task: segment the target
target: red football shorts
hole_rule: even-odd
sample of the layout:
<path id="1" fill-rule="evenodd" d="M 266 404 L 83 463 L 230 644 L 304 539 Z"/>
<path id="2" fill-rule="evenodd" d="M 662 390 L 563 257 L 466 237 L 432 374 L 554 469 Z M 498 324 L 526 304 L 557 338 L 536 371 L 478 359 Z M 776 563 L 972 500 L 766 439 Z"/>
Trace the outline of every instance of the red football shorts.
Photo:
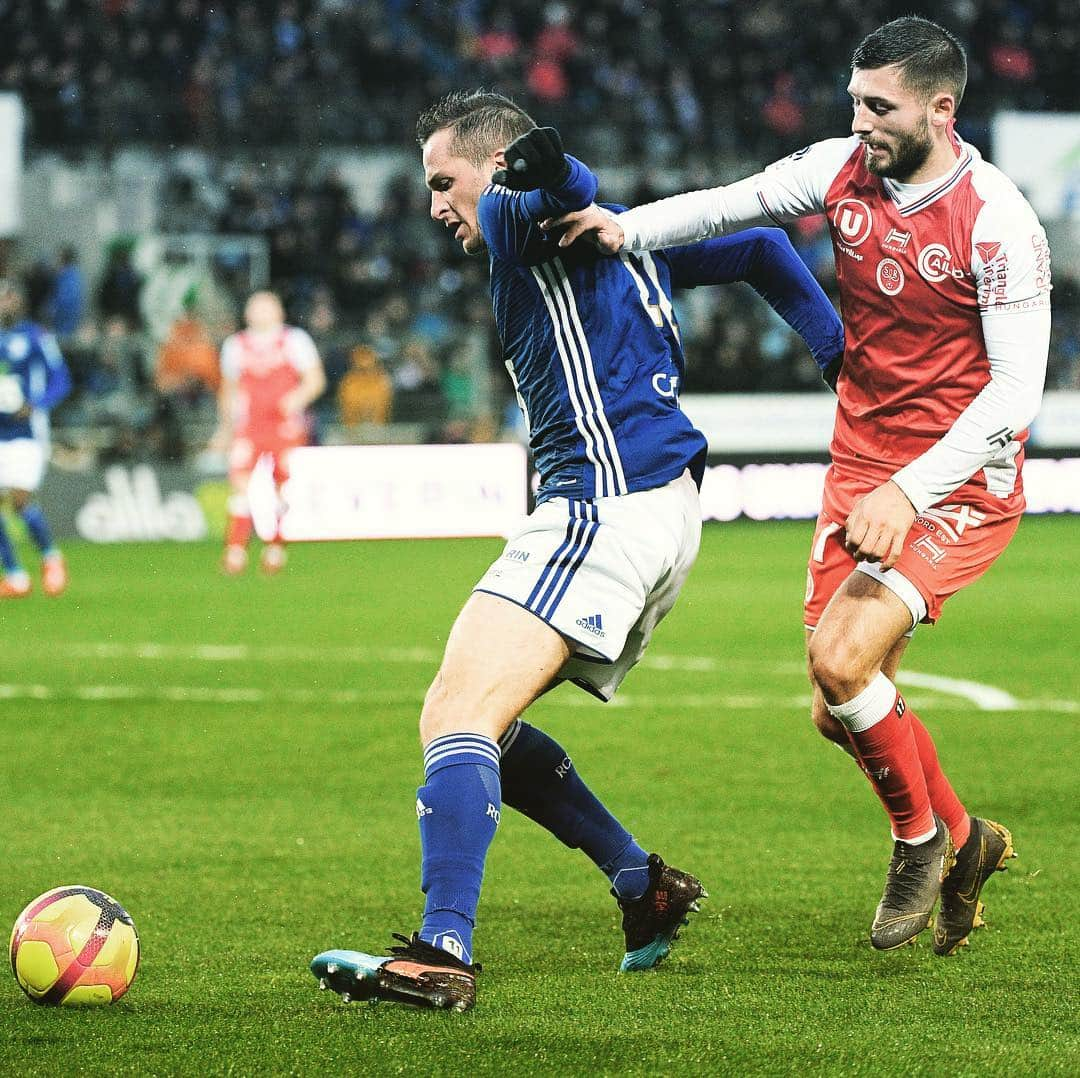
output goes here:
<path id="1" fill-rule="evenodd" d="M 303 442 L 277 438 L 256 439 L 245 437 L 236 437 L 232 443 L 229 453 L 229 475 L 235 479 L 240 479 L 251 473 L 259 459 L 268 455 L 272 462 L 274 482 L 279 485 L 289 478 L 288 459 L 290 451 Z"/>
<path id="2" fill-rule="evenodd" d="M 917 516 L 895 568 L 884 573 L 865 563 L 861 563 L 899 595 L 912 608 L 914 593 L 921 596 L 927 610 L 921 620 L 930 624 L 938 619 L 945 600 L 983 575 L 1011 541 L 1021 518 L 1013 506 L 997 515 L 985 508 L 979 510 L 949 500 L 943 505 L 934 506 Z M 809 560 L 803 622 L 808 629 L 815 628 L 829 600 L 859 563 L 843 548 L 844 526 L 823 512 L 817 523 Z"/>

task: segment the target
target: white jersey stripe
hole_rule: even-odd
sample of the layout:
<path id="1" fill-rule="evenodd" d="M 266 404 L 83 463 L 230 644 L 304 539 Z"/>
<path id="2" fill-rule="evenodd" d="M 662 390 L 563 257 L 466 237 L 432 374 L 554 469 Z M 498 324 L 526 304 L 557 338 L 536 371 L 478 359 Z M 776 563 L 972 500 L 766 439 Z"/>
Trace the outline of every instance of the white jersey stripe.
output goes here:
<path id="1" fill-rule="evenodd" d="M 531 439 L 532 427 L 527 405 L 520 391 L 518 379 L 512 362 L 510 358 L 505 358 L 504 363 L 513 386 L 516 399 L 524 421 L 527 437 Z"/>
<path id="2" fill-rule="evenodd" d="M 539 285 L 553 323 L 555 342 L 561 361 L 576 425 L 583 440 L 587 458 L 593 463 L 595 471 L 595 491 L 601 496 L 612 493 L 613 479 L 611 464 L 605 452 L 600 432 L 595 425 L 591 408 L 586 407 L 583 398 L 586 387 L 580 381 L 580 364 L 576 352 L 576 342 L 563 312 L 563 306 L 555 284 L 546 273 L 547 265 L 533 267 L 533 273 Z"/>
<path id="3" fill-rule="evenodd" d="M 570 352 L 580 397 L 583 403 L 583 417 L 596 438 L 599 456 L 605 469 L 605 485 L 596 491 L 600 496 L 627 493 L 619 484 L 622 470 L 614 437 L 607 423 L 602 400 L 594 377 L 591 353 L 578 314 L 573 290 L 560 259 L 546 266 L 554 300 L 562 317 L 566 339 L 571 345 Z"/>
<path id="4" fill-rule="evenodd" d="M 561 291 L 568 310 L 572 325 L 580 345 L 581 362 L 588 382 L 590 396 L 594 406 L 595 418 L 603 433 L 604 442 L 615 473 L 615 489 L 609 493 L 621 495 L 629 491 L 616 441 L 608 421 L 595 373 L 595 368 L 587 338 L 582 325 L 570 281 L 561 260 L 557 259 L 551 265 L 561 284 Z"/>
<path id="5" fill-rule="evenodd" d="M 660 308 L 675 339 L 681 343 L 680 332 L 671 301 L 661 285 L 655 262 L 650 252 L 642 252 L 641 259 L 644 268 L 656 291 Z"/>

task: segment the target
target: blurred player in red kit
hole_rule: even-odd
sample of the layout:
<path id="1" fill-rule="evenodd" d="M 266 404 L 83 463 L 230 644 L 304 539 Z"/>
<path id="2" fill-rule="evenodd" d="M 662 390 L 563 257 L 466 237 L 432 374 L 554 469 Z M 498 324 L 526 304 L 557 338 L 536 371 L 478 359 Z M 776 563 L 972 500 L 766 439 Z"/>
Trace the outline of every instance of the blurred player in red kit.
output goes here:
<path id="1" fill-rule="evenodd" d="M 223 568 L 229 574 L 241 573 L 247 564 L 247 546 L 253 527 L 247 487 L 259 458 L 268 457 L 273 469 L 273 481 L 278 494 L 276 535 L 264 548 L 260 566 L 268 573 L 278 572 L 285 563 L 285 552 L 279 526 L 284 507 L 279 493 L 288 475 L 288 455 L 292 449 L 307 443 L 307 407 L 323 393 L 326 385 L 324 370 L 314 342 L 305 330 L 287 325 L 281 299 L 270 291 L 252 293 L 244 308 L 245 329 L 226 338 L 221 351 L 222 382 L 219 397 L 219 425 L 211 444 L 228 452 L 230 491 Z"/>
<path id="2" fill-rule="evenodd" d="M 946 599 L 981 576 L 1009 544 L 1025 505 L 1021 475 L 1027 431 L 1040 406 L 1050 337 L 1050 258 L 1043 227 L 1016 186 L 955 134 L 954 120 L 967 80 L 966 54 L 951 33 L 914 15 L 890 22 L 867 36 L 854 52 L 848 92 L 853 104 L 852 135 L 813 144 L 756 175 L 725 187 L 682 195 L 611 218 L 594 206 L 563 218 L 565 244 L 588 231 L 607 253 L 648 250 L 812 214 L 826 213 L 831 231 L 846 334 L 846 351 L 834 374 L 838 404 L 823 506 L 811 549 L 805 615 L 815 723 L 823 734 L 852 751 L 887 809 L 896 845 L 870 936 L 874 947 L 888 950 L 910 941 L 928 924 L 939 896 L 934 952 L 953 955 L 981 922 L 980 889 L 1013 853 L 1011 833 L 998 823 L 969 815 L 939 764 L 932 737 L 895 689 L 894 679 L 913 628 L 936 620 Z"/>

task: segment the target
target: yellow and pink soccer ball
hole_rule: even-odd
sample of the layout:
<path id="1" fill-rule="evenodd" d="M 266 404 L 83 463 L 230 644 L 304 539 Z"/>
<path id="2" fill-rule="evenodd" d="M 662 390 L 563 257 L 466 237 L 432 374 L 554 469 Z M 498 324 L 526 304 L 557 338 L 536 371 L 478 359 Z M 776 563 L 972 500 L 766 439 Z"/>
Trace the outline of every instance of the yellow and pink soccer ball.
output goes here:
<path id="1" fill-rule="evenodd" d="M 10 942 L 11 965 L 18 984 L 33 1001 L 43 1005 L 78 1004 L 109 1004 L 123 996 L 135 978 L 140 956 L 139 938 L 131 917 L 117 901 L 101 891 L 84 885 L 57 887 L 35 898 L 21 913 L 14 926 Z"/>

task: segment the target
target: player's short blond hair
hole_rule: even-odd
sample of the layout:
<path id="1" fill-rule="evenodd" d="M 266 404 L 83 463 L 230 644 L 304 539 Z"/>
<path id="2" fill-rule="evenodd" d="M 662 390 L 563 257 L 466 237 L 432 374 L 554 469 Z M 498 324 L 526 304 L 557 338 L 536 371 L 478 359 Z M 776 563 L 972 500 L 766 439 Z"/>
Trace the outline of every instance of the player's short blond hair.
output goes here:
<path id="1" fill-rule="evenodd" d="M 465 159 L 477 166 L 483 165 L 495 151 L 505 148 L 516 138 L 537 126 L 528 114 L 507 97 L 497 93 L 478 91 L 453 91 L 425 110 L 417 120 L 416 139 L 421 147 L 438 131 L 448 129 L 453 131 L 449 149 L 452 154 Z"/>

